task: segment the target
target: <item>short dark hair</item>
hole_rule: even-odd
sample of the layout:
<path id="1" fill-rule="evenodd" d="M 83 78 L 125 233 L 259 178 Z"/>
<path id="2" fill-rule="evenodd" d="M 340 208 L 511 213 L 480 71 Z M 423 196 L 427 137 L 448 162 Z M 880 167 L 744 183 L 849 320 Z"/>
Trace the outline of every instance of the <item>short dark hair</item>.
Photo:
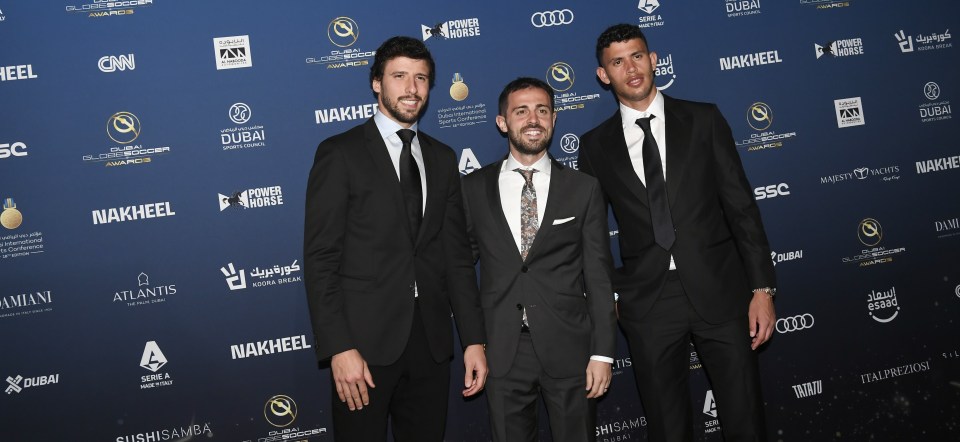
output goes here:
<path id="1" fill-rule="evenodd" d="M 498 110 L 498 114 L 504 116 L 505 114 L 508 98 L 511 93 L 528 88 L 538 88 L 543 90 L 548 94 L 549 98 L 551 112 L 554 112 L 554 94 L 553 90 L 548 84 L 541 80 L 529 77 L 519 77 L 506 85 L 499 96 Z"/>
<path id="2" fill-rule="evenodd" d="M 609 47 L 612 43 L 619 42 L 624 42 L 638 38 L 643 41 L 644 45 L 648 47 L 647 40 L 645 36 L 638 26 L 629 24 L 621 23 L 609 27 L 601 33 L 597 40 L 596 47 L 596 56 L 599 66 L 603 66 L 602 56 L 603 50 Z"/>
<path id="3" fill-rule="evenodd" d="M 413 59 L 426 61 L 429 67 L 429 84 L 432 88 L 435 78 L 435 63 L 428 49 L 422 41 L 410 37 L 402 36 L 394 36 L 383 42 L 377 50 L 370 71 L 370 80 L 371 84 L 375 80 L 382 80 L 386 63 L 391 59 L 402 56 Z"/>

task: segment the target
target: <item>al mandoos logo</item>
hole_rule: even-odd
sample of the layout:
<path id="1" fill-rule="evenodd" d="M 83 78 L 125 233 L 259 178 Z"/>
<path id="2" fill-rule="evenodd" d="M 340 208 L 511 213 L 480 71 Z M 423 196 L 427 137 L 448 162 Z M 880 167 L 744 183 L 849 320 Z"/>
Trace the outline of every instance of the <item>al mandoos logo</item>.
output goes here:
<path id="1" fill-rule="evenodd" d="M 27 64 L 23 65 L 0 66 L 0 82 L 5 82 L 9 81 L 34 79 L 38 78 L 38 75 L 34 73 L 32 64 Z"/>
<path id="2" fill-rule="evenodd" d="M 52 305 L 54 301 L 52 297 L 52 292 L 47 290 L 10 295 L 0 298 L 0 319 L 49 312 L 53 310 Z"/>
<path id="3" fill-rule="evenodd" d="M 46 375 L 29 377 L 23 377 L 22 375 L 10 376 L 6 377 L 7 386 L 4 391 L 7 395 L 16 394 L 20 394 L 24 389 L 37 387 L 54 385 L 59 383 L 59 373 Z"/>
<path id="4" fill-rule="evenodd" d="M 167 217 L 176 215 L 171 206 L 170 202 L 158 202 L 97 210 L 92 211 L 93 224 L 95 225 L 115 223 Z"/>
<path id="5" fill-rule="evenodd" d="M 860 97 L 851 97 L 853 98 L 838 99 L 834 101 L 838 126 L 841 128 L 863 125 L 865 124 L 863 108 Z"/>
<path id="6" fill-rule="evenodd" d="M 467 38 L 480 36 L 480 27 L 478 18 L 465 18 L 460 19 L 436 22 L 436 24 L 430 25 L 421 25 L 421 31 L 423 42 L 433 38 L 441 40 L 446 40 Z"/>
<path id="7" fill-rule="evenodd" d="M 240 36 L 218 37 L 213 38 L 216 66 L 217 70 L 233 69 L 253 67 L 250 40 L 249 35 L 238 35 Z"/>

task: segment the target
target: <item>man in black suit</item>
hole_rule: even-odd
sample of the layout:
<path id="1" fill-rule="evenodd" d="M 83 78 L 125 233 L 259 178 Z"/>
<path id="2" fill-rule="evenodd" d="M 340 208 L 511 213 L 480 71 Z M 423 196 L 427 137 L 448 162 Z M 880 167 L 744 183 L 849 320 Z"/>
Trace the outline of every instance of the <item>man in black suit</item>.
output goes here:
<path id="1" fill-rule="evenodd" d="M 463 347 L 466 372 L 464 397 L 482 390 L 487 372 L 483 346 L 485 335 L 476 283 L 476 276 L 466 231 L 456 154 L 447 146 L 418 130 L 417 122 L 425 106 L 434 78 L 434 62 L 423 42 L 407 37 L 393 37 L 378 47 L 370 75 L 371 86 L 378 99 L 379 112 L 363 124 L 325 140 L 318 146 L 307 186 L 304 247 L 307 296 L 315 336 L 317 360 L 330 362 L 333 385 L 340 400 L 333 400 L 334 433 L 337 441 L 385 441 L 388 416 L 397 441 L 441 441 L 444 433 L 453 342 L 450 318 L 452 308 Z"/>
<path id="2" fill-rule="evenodd" d="M 489 165 L 465 177 L 463 184 L 468 229 L 475 255 L 480 261 L 481 301 L 488 337 L 487 352 L 490 369 L 487 392 L 494 441 L 537 441 L 538 399 L 544 397 L 554 441 L 591 441 L 595 439 L 596 398 L 604 394 L 610 383 L 615 344 L 616 325 L 610 276 L 611 262 L 606 209 L 597 180 L 556 163 L 547 154 L 556 118 L 552 88 L 534 78 L 520 78 L 508 84 L 500 95 L 497 125 L 508 137 L 509 152 L 505 159 Z"/>
<path id="3" fill-rule="evenodd" d="M 734 144 L 730 128 L 715 105 L 674 99 L 658 92 L 653 82 L 657 55 L 648 49 L 644 35 L 635 25 L 622 24 L 607 28 L 597 40 L 598 78 L 611 87 L 620 104 L 618 113 L 581 137 L 579 162 L 583 171 L 597 177 L 618 221 L 620 251 L 623 265 L 614 276 L 620 323 L 628 338 L 634 370 L 648 422 L 650 441 L 693 441 L 692 408 L 688 383 L 688 343 L 692 337 L 713 388 L 725 441 L 767 440 L 756 349 L 770 338 L 775 320 L 773 301 L 775 278 L 769 247 L 759 212 Z"/>

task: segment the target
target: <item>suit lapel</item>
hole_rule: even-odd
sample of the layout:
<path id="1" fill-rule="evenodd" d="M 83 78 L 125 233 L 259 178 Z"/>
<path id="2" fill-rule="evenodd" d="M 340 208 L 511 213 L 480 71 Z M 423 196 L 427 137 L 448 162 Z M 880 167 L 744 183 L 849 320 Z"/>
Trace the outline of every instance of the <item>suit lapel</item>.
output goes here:
<path id="1" fill-rule="evenodd" d="M 692 129 L 689 117 L 680 104 L 664 94 L 664 107 L 666 115 L 666 162 L 667 166 L 666 179 L 668 198 L 671 208 L 676 203 L 678 190 L 683 179 L 683 175 L 690 151 L 690 134 Z"/>
<path id="2" fill-rule="evenodd" d="M 394 208 L 396 216 L 404 227 L 407 237 L 410 237 L 410 228 L 407 221 L 405 204 L 397 173 L 380 133 L 372 117 L 364 125 L 365 146 L 373 160 L 374 167 L 376 173 L 372 175 L 376 177 L 393 195 L 390 199 L 394 201 Z"/>
<path id="3" fill-rule="evenodd" d="M 490 212 L 500 232 L 495 236 L 509 242 L 510 248 L 516 252 L 514 255 L 518 261 L 522 259 L 519 251 L 515 243 L 512 231 L 504 214 L 499 185 L 499 177 L 503 162 L 506 158 L 496 163 L 500 167 L 491 167 L 474 173 L 487 172 L 484 177 Z"/>
<path id="4" fill-rule="evenodd" d="M 559 196 L 568 194 L 573 189 L 567 189 L 564 174 L 568 172 L 560 164 L 555 162 L 551 156 L 551 174 L 549 187 L 547 204 L 543 212 L 544 214 L 536 235 L 526 258 L 526 262 L 532 261 L 540 248 L 540 244 L 547 240 L 543 239 L 548 236 L 553 228 L 553 222 L 556 218 L 559 209 L 558 208 L 562 203 Z"/>
<path id="5" fill-rule="evenodd" d="M 603 145 L 607 147 L 604 150 L 609 157 L 611 166 L 629 191 L 637 197 L 643 205 L 648 205 L 646 189 L 634 168 L 631 160 L 624 136 L 621 114 L 618 110 L 605 124 L 606 126 Z"/>
<path id="6" fill-rule="evenodd" d="M 439 180 L 440 178 L 437 167 L 437 160 L 434 155 L 435 151 L 431 143 L 425 136 L 420 136 L 418 131 L 418 139 L 420 146 L 424 164 L 424 171 L 420 172 L 426 175 L 426 203 L 425 201 L 423 220 L 415 243 L 415 247 L 419 245 L 430 225 L 435 222 L 441 217 L 443 212 L 438 205 L 447 198 L 439 192 Z"/>

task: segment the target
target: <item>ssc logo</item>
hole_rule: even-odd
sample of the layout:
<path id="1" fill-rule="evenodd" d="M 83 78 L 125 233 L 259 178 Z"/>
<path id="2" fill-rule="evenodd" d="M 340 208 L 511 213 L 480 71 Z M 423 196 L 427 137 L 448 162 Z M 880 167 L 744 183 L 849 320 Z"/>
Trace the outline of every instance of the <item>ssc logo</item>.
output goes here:
<path id="1" fill-rule="evenodd" d="M 229 116 L 231 120 L 236 124 L 243 124 L 250 120 L 252 115 L 252 111 L 250 107 L 244 103 L 235 103 L 230 107 L 229 112 Z"/>
<path id="2" fill-rule="evenodd" d="M 924 93 L 927 99 L 934 100 L 938 98 L 940 94 L 940 89 L 937 83 L 933 82 L 929 82 L 924 85 Z"/>
<path id="3" fill-rule="evenodd" d="M 577 152 L 579 145 L 579 138 L 575 134 L 569 133 L 561 137 L 560 144 L 561 148 L 565 153 L 570 154 Z"/>
<path id="4" fill-rule="evenodd" d="M 109 137 L 117 143 L 122 144 L 131 143 L 139 136 L 141 129 L 141 125 L 137 117 L 133 114 L 129 112 L 118 112 L 109 117 L 107 124 L 107 132 Z"/>
<path id="5" fill-rule="evenodd" d="M 328 26 L 328 39 L 335 45 L 339 47 L 347 47 L 351 46 L 358 40 L 359 28 L 356 22 L 352 19 L 348 17 L 337 17 L 330 22 Z"/>
<path id="6" fill-rule="evenodd" d="M 799 315 L 786 318 L 781 318 L 776 321 L 776 331 L 782 334 L 812 328 L 815 321 L 813 316 L 809 313 L 807 314 Z"/>
<path id="7" fill-rule="evenodd" d="M 560 92 L 568 90 L 573 86 L 575 78 L 574 70 L 569 64 L 562 62 L 556 62 L 550 66 L 547 72 L 546 80 L 555 91 Z"/>
<path id="8" fill-rule="evenodd" d="M 264 417 L 273 426 L 282 428 L 290 425 L 295 421 L 297 414 L 297 406 L 294 400 L 288 396 L 284 395 L 277 395 L 270 398 L 266 403 L 264 409 Z"/>
<path id="9" fill-rule="evenodd" d="M 861 243 L 867 246 L 874 246 L 880 243 L 882 239 L 882 228 L 879 222 L 868 217 L 860 222 L 858 230 L 858 236 Z"/>
<path id="10" fill-rule="evenodd" d="M 756 102 L 751 105 L 748 110 L 748 117 L 747 119 L 750 126 L 757 131 L 762 131 L 768 129 L 772 124 L 772 109 L 767 104 L 760 102 Z"/>
<path id="11" fill-rule="evenodd" d="M 537 28 L 556 26 L 571 24 L 574 19 L 574 13 L 569 9 L 565 9 L 561 10 L 557 10 L 532 13 L 530 21 L 532 25 Z"/>

